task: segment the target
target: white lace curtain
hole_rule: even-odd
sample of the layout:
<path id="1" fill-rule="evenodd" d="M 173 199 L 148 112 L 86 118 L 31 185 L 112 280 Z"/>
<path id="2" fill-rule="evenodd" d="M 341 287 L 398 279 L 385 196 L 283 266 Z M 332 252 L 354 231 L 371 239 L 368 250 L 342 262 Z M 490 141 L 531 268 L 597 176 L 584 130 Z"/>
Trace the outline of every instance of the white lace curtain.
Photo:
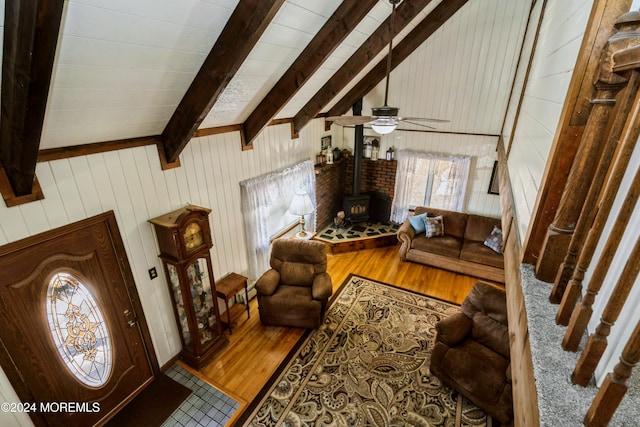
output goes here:
<path id="1" fill-rule="evenodd" d="M 449 156 L 430 153 L 417 152 L 406 150 L 400 150 L 396 156 L 398 161 L 394 194 L 391 211 L 391 220 L 400 223 L 404 221 L 408 215 L 410 207 L 414 207 L 416 199 L 416 193 L 422 191 L 424 204 L 428 206 L 430 201 L 438 208 L 455 211 L 463 211 L 470 166 L 470 156 Z M 425 170 L 432 176 L 429 180 L 425 175 Z M 435 177 L 436 171 L 444 170 Z M 437 181 L 437 187 L 433 184 Z"/>
<path id="2" fill-rule="evenodd" d="M 296 190 L 301 189 L 306 190 L 315 206 L 315 175 L 313 163 L 308 160 L 294 166 L 241 182 L 241 207 L 243 218 L 250 277 L 256 280 L 269 266 L 269 257 L 270 241 L 274 230 L 270 230 L 270 216 L 277 215 L 274 211 L 274 206 L 279 205 L 283 206 L 284 214 L 291 201 Z M 315 232 L 315 212 L 306 217 L 306 228 Z"/>

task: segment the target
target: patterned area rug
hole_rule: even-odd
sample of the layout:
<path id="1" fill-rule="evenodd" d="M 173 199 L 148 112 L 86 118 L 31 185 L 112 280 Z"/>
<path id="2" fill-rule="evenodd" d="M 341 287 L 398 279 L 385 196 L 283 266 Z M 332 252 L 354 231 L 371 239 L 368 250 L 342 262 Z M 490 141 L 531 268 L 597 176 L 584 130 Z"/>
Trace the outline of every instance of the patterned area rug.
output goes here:
<path id="1" fill-rule="evenodd" d="M 306 334 L 273 380 L 254 401 L 240 421 L 250 426 L 491 426 L 491 420 L 485 413 L 429 373 L 430 354 L 436 334 L 435 325 L 439 320 L 459 310 L 458 306 L 367 279 L 352 275 L 341 287 L 328 310 L 324 325 Z"/>

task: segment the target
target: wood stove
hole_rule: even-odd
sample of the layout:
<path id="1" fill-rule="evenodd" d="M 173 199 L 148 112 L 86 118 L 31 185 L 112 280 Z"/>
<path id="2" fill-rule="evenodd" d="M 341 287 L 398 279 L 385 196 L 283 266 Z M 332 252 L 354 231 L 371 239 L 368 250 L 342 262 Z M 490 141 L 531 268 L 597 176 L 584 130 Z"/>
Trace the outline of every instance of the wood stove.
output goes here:
<path id="1" fill-rule="evenodd" d="M 343 209 L 345 213 L 345 219 L 353 223 L 368 221 L 369 220 L 370 200 L 370 196 L 367 194 L 360 194 L 358 195 L 352 195 L 344 196 L 343 201 Z"/>

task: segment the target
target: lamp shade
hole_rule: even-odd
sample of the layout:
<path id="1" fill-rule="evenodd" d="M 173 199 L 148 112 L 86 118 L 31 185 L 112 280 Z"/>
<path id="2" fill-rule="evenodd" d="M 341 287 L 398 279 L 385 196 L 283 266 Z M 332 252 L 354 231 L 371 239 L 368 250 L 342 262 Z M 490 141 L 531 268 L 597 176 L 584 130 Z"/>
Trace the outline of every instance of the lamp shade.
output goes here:
<path id="1" fill-rule="evenodd" d="M 292 200 L 291 204 L 289 208 L 289 212 L 294 215 L 298 215 L 300 216 L 309 214 L 314 211 L 314 207 L 310 198 L 306 191 L 302 190 L 297 190 Z"/>

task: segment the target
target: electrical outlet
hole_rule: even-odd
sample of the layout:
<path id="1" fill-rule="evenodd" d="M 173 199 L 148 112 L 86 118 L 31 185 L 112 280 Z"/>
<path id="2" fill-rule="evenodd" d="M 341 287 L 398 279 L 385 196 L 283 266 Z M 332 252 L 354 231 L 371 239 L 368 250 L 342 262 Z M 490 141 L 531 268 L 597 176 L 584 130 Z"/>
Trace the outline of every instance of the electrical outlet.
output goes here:
<path id="1" fill-rule="evenodd" d="M 149 276 L 151 280 L 155 279 L 158 275 L 156 268 L 157 267 L 153 267 L 148 270 Z"/>

